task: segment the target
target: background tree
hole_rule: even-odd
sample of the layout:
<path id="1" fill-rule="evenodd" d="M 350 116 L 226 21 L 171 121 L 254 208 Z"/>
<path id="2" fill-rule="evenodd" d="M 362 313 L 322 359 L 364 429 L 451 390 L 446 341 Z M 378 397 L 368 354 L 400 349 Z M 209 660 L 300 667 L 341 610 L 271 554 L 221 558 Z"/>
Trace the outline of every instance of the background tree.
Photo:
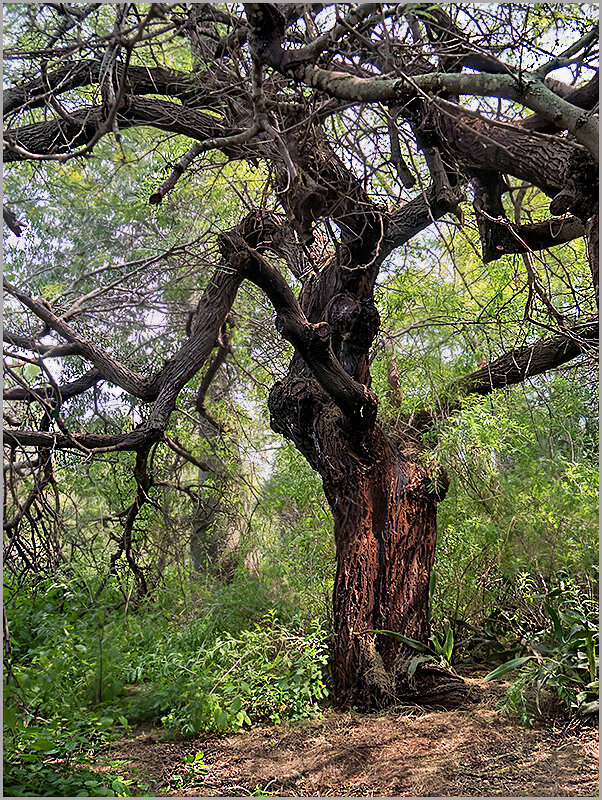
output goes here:
<path id="1" fill-rule="evenodd" d="M 110 567 L 125 555 L 141 595 L 149 591 L 146 572 L 132 549 L 132 531 L 142 511 L 154 503 L 156 449 L 163 444 L 200 470 L 209 471 L 173 434 L 173 413 L 190 393 L 189 384 L 209 360 L 230 312 L 239 308 L 241 286 L 256 285 L 276 313 L 276 330 L 294 348 L 287 372 L 271 389 L 268 402 L 272 430 L 290 439 L 320 476 L 333 515 L 337 565 L 334 593 L 334 688 L 338 702 L 368 708 L 400 696 L 434 701 L 463 694 L 461 682 L 424 663 L 408 682 L 403 649 L 387 636 L 361 635 L 364 630 L 391 629 L 420 640 L 427 636 L 429 585 L 436 543 L 436 507 L 447 491 L 448 477 L 424 451 L 447 418 L 471 395 L 485 396 L 576 360 L 589 359 L 597 337 L 598 236 L 597 183 L 597 28 L 590 7 L 393 4 L 245 4 L 154 4 L 13 6 L 7 16 L 7 66 L 5 161 L 32 181 L 69 173 L 86 158 L 90 191 L 101 192 L 107 161 L 161 159 L 174 135 L 189 139 L 185 152 L 177 138 L 171 166 L 148 191 L 151 206 L 193 190 L 181 177 L 221 175 L 229 194 L 217 237 L 208 225 L 182 245 L 167 216 L 150 217 L 140 204 L 127 228 L 112 233 L 103 263 L 67 281 L 53 254 L 74 249 L 70 231 L 55 233 L 47 245 L 52 252 L 33 281 L 39 295 L 7 276 L 8 399 L 25 405 L 9 414 L 5 437 L 10 462 L 36 477 L 8 519 L 10 545 L 26 562 L 30 555 L 18 529 L 51 488 L 54 454 L 66 450 L 92 461 L 114 452 L 134 452 L 135 497 L 121 516 L 122 530 Z M 486 303 L 466 303 L 467 320 L 455 318 L 473 353 L 466 371 L 439 369 L 437 379 L 404 385 L 406 355 L 382 327 L 378 307 L 395 281 L 414 283 L 406 294 L 413 327 L 420 326 L 418 277 L 408 264 L 409 242 L 443 217 L 454 236 L 443 233 L 439 267 L 466 281 L 471 227 L 478 231 L 484 276 L 502 256 L 513 254 L 511 274 Z M 112 385 L 133 400 L 134 430 L 98 431 L 98 419 L 65 417 L 65 404 Z M 198 280 L 204 286 L 184 337 L 166 333 L 175 310 L 172 293 Z M 400 411 L 379 416 L 370 363 L 385 353 L 387 392 Z M 433 326 L 429 352 L 443 364 L 453 356 L 454 345 Z M 139 226 L 154 229 L 152 251 L 133 258 Z M 587 237 L 574 265 L 554 254 L 557 247 Z M 4 217 L 15 236 L 20 229 L 17 193 Z M 449 244 L 467 226 L 464 249 Z M 86 258 L 92 225 L 81 233 Z M 127 332 L 116 340 L 115 319 Z"/>

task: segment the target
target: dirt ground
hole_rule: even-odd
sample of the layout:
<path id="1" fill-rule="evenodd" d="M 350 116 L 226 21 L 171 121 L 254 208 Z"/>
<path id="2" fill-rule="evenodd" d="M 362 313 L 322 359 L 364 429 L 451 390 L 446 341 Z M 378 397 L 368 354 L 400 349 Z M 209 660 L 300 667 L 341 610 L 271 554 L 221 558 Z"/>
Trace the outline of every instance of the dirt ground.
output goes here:
<path id="1" fill-rule="evenodd" d="M 500 716 L 496 709 L 501 687 L 487 684 L 477 690 L 478 700 L 465 708 L 449 711 L 404 708 L 379 714 L 324 713 L 320 718 L 249 731 L 223 738 L 210 737 L 168 742 L 158 728 L 140 729 L 135 737 L 113 743 L 109 757 L 126 761 L 120 773 L 149 785 L 145 793 L 161 796 L 281 796 L 294 797 L 337 796 L 342 797 L 403 796 L 493 797 L 534 796 L 598 797 L 598 730 L 552 725 L 529 730 Z M 195 777 L 182 758 L 202 751 L 208 771 Z M 477 678 L 467 680 L 476 685 Z"/>

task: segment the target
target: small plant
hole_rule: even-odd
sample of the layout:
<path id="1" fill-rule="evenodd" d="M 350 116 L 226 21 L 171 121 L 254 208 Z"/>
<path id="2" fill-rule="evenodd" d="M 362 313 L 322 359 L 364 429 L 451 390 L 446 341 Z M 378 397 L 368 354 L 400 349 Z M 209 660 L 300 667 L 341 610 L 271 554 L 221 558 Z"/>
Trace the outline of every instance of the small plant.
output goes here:
<path id="1" fill-rule="evenodd" d="M 447 669 L 452 669 L 451 665 L 454 648 L 454 634 L 450 626 L 446 622 L 444 635 L 441 640 L 434 633 L 428 638 L 429 645 L 391 630 L 366 630 L 355 634 L 379 634 L 388 636 L 420 653 L 409 662 L 407 672 L 408 678 L 412 677 L 421 663 L 434 663 Z"/>
<path id="2" fill-rule="evenodd" d="M 208 768 L 204 760 L 204 755 L 203 751 L 199 751 L 195 754 L 189 754 L 181 758 L 184 763 L 183 767 L 179 773 L 173 775 L 170 781 L 170 785 L 174 788 L 189 788 L 198 785 L 204 778 Z"/>

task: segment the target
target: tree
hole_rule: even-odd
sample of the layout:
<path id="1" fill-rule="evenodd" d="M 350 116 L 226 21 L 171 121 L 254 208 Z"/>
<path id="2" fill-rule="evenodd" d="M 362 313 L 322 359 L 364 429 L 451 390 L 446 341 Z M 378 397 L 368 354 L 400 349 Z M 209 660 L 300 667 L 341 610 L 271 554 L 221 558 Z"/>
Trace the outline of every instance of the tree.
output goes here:
<path id="1" fill-rule="evenodd" d="M 286 377 L 271 388 L 268 402 L 272 430 L 290 439 L 320 476 L 333 514 L 337 564 L 334 594 L 334 688 L 339 703 L 372 709 L 396 696 L 434 701 L 463 695 L 463 683 L 423 663 L 411 682 L 403 668 L 407 651 L 392 638 L 363 631 L 389 629 L 423 641 L 427 635 L 429 581 L 436 546 L 436 505 L 444 499 L 449 478 L 423 459 L 425 438 L 470 395 L 486 395 L 590 355 L 597 341 L 598 251 L 597 124 L 597 25 L 588 6 L 387 4 L 122 4 L 112 7 L 92 3 L 12 7 L 7 17 L 9 87 L 4 94 L 4 159 L 15 172 L 31 164 L 38 171 L 92 157 L 105 139 L 136 149 L 144 159 L 146 135 L 156 148 L 158 130 L 193 142 L 148 197 L 154 207 L 180 190 L 177 182 L 200 165 L 230 167 L 230 191 L 240 197 L 238 220 L 217 236 L 219 258 L 193 313 L 187 339 L 159 359 L 143 346 L 137 366 L 103 346 L 91 315 L 83 325 L 91 295 L 73 296 L 69 308 L 5 280 L 7 294 L 42 326 L 33 332 L 4 331 L 11 355 L 26 353 L 44 372 L 44 383 L 33 386 L 11 364 L 6 399 L 39 404 L 36 428 L 10 416 L 4 437 L 12 463 L 33 458 L 40 478 L 16 516 L 21 519 L 50 475 L 55 451 L 82 451 L 89 459 L 108 452 L 134 451 L 137 494 L 125 517 L 120 548 L 137 576 L 139 592 L 148 589 L 131 549 L 131 528 L 154 488 L 148 454 L 161 443 L 206 470 L 169 432 L 170 417 L 186 386 L 224 341 L 219 336 L 244 281 L 259 287 L 273 307 L 277 332 L 295 348 Z M 470 219 L 472 205 L 485 265 L 509 254 L 520 254 L 524 270 L 517 293 L 524 298 L 522 339 L 495 347 L 484 364 L 438 388 L 435 402 L 424 386 L 421 404 L 390 427 L 378 416 L 378 398 L 371 388 L 370 356 L 381 326 L 376 296 L 383 270 L 402 270 L 397 256 L 412 239 L 442 218 Z M 69 430 L 61 414 L 64 403 L 102 383 L 118 387 L 146 408 L 136 429 L 116 434 Z M 585 235 L 591 275 L 589 299 L 556 295 L 539 273 L 535 258 Z M 60 385 L 44 362 L 78 356 L 89 368 Z M 245 162 L 262 184 L 260 192 L 249 191 L 238 163 Z M 388 377 L 392 391 L 404 393 L 395 358 Z M 20 233 L 19 213 L 8 207 L 4 219 L 16 236 Z"/>

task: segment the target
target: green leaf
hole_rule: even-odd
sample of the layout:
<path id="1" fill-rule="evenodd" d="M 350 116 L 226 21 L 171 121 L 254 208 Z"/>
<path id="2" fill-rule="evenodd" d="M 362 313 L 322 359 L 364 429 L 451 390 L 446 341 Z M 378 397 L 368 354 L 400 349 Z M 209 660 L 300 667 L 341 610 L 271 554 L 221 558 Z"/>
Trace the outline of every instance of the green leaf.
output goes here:
<path id="1" fill-rule="evenodd" d="M 487 675 L 483 680 L 488 681 L 497 679 L 521 666 L 530 660 L 534 660 L 532 656 L 523 656 L 521 657 L 515 658 L 499 666 Z"/>
<path id="2" fill-rule="evenodd" d="M 558 642 L 563 642 L 563 636 L 562 627 L 559 616 L 556 610 L 546 603 L 545 608 L 551 619 L 552 619 L 554 631 L 554 635 Z"/>
<path id="3" fill-rule="evenodd" d="M 9 729 L 12 729 L 16 727 L 17 716 L 15 710 L 9 707 L 5 707 L 4 711 L 3 720 L 3 725 Z"/>
<path id="4" fill-rule="evenodd" d="M 591 681 L 595 681 L 597 671 L 596 667 L 595 646 L 591 634 L 586 635 L 586 647 L 589 669 Z"/>
<path id="5" fill-rule="evenodd" d="M 433 660 L 431 655 L 423 655 L 421 656 L 417 656 L 412 659 L 409 665 L 407 673 L 408 678 L 410 678 L 414 675 L 419 664 Z"/>
<path id="6" fill-rule="evenodd" d="M 31 746 L 34 750 L 43 751 L 48 751 L 54 748 L 55 744 L 52 740 L 42 738 L 38 738 L 33 741 Z"/>
<path id="7" fill-rule="evenodd" d="M 451 627 L 449 627 L 446 634 L 443 644 L 443 654 L 449 664 L 451 662 L 454 646 L 454 638 L 453 631 Z"/>
<path id="8" fill-rule="evenodd" d="M 379 634 L 388 636 L 418 651 L 419 652 L 431 655 L 438 655 L 433 649 L 418 641 L 394 631 L 384 630 L 366 630 L 359 632 L 355 632 L 356 635 L 371 634 Z"/>

